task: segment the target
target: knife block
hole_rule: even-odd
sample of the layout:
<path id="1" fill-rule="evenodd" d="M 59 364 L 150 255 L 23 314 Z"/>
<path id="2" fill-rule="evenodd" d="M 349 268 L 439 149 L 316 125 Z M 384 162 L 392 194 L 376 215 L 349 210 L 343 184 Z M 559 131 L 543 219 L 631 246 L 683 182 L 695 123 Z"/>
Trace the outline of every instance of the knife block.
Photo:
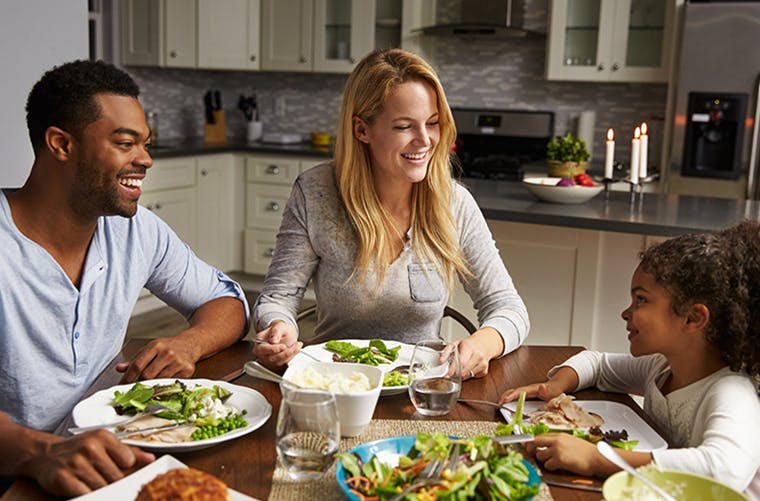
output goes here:
<path id="1" fill-rule="evenodd" d="M 206 123 L 204 125 L 204 143 L 209 144 L 226 144 L 227 140 L 227 133 L 225 119 L 225 113 L 223 109 L 221 110 L 213 110 L 214 124 Z"/>

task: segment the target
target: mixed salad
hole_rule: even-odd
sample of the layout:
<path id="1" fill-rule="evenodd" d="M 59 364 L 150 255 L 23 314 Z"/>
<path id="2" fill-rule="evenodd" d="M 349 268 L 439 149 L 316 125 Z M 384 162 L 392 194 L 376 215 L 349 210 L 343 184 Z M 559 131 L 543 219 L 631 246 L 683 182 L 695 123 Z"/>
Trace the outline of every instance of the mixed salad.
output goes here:
<path id="1" fill-rule="evenodd" d="M 346 485 L 353 494 L 363 500 L 387 500 L 397 495 L 416 482 L 430 463 L 443 458 L 449 458 L 440 478 L 405 494 L 405 500 L 467 500 L 471 499 L 516 500 L 531 499 L 538 491 L 538 484 L 529 483 L 530 473 L 520 454 L 506 446 L 495 443 L 487 434 L 465 439 L 450 438 L 441 434 L 420 433 L 416 435 L 414 445 L 408 453 L 398 458 L 398 464 L 385 464 L 376 455 L 364 462 L 359 455 L 352 453 L 338 454 L 340 461 L 347 474 Z M 458 443 L 459 450 L 455 460 L 452 456 L 452 452 Z M 452 468 L 448 467 L 452 462 L 456 463 Z"/>
<path id="2" fill-rule="evenodd" d="M 385 343 L 379 339 L 371 339 L 367 347 L 359 347 L 349 342 L 333 340 L 326 342 L 324 346 L 327 350 L 333 352 L 333 360 L 337 362 L 349 362 L 362 363 L 375 366 L 382 364 L 394 362 L 397 358 L 401 345 L 391 348 L 387 347 Z"/>
<path id="3" fill-rule="evenodd" d="M 161 404 L 169 409 L 154 415 L 161 418 L 195 425 L 197 429 L 192 434 L 192 440 L 200 440 L 213 437 L 248 425 L 244 418 L 246 410 L 239 411 L 225 403 L 233 393 L 217 385 L 207 388 L 200 385 L 190 388 L 181 381 L 177 380 L 170 384 L 158 384 L 149 386 L 137 381 L 127 392 L 115 391 L 112 405 L 118 415 L 134 415 L 145 410 L 148 405 L 155 403 Z"/>
<path id="4" fill-rule="evenodd" d="M 510 423 L 500 423 L 495 430 L 495 435 L 499 436 L 504 435 L 509 435 L 517 433 L 526 433 L 535 436 L 543 433 L 558 432 L 569 433 L 575 436 L 594 443 L 604 440 L 614 447 L 628 450 L 632 450 L 640 442 L 637 440 L 628 440 L 628 434 L 626 430 L 617 430 L 602 431 L 600 427 L 593 426 L 588 428 L 554 428 L 542 422 L 536 423 L 524 422 L 523 417 L 526 394 L 523 391 L 519 396 L 514 416 Z"/>

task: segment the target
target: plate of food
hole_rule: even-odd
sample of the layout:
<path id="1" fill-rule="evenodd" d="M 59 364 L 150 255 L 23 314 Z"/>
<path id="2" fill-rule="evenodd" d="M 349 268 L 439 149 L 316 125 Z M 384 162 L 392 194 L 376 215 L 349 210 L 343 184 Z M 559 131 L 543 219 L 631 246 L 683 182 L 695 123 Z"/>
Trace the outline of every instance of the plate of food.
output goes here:
<path id="1" fill-rule="evenodd" d="M 336 481 L 350 501 L 357 501 L 375 496 L 385 498 L 416 483 L 420 474 L 428 464 L 440 458 L 448 461 L 454 457 L 454 447 L 459 446 L 455 467 L 449 469 L 443 480 L 424 486 L 429 494 L 453 493 L 452 499 L 457 499 L 457 493 L 464 498 L 481 489 L 491 492 L 493 498 L 523 500 L 532 499 L 539 490 L 540 478 L 536 469 L 511 447 L 497 444 L 487 435 L 461 439 L 440 434 L 418 433 L 420 434 L 383 439 L 362 444 L 339 456 L 336 468 Z"/>
<path id="2" fill-rule="evenodd" d="M 603 189 L 603 185 L 597 185 L 592 182 L 591 185 L 583 185 L 574 183 L 573 179 L 552 177 L 540 177 L 536 178 L 525 178 L 522 183 L 525 188 L 542 201 L 554 203 L 567 204 L 580 204 L 588 201 L 600 193 Z M 566 180 L 570 182 L 562 183 Z"/>
<path id="3" fill-rule="evenodd" d="M 181 496 L 185 491 L 193 488 L 193 484 L 202 483 L 207 494 L 218 493 L 221 499 L 227 499 L 231 501 L 256 501 L 255 499 L 229 488 L 219 479 L 207 473 L 191 468 L 170 455 L 165 455 L 160 458 L 127 476 L 113 483 L 85 495 L 75 498 L 74 501 L 139 501 L 174 499 L 185 499 Z"/>
<path id="4" fill-rule="evenodd" d="M 548 402 L 537 400 L 525 401 L 523 409 L 523 423 L 527 425 L 545 425 L 540 432 L 553 431 L 567 431 L 593 440 L 604 439 L 613 445 L 639 451 L 649 451 L 667 448 L 667 442 L 653 429 L 631 408 L 621 403 L 601 400 L 575 400 L 573 396 L 562 394 Z M 517 408 L 518 402 L 510 402 L 501 411 L 507 421 L 511 421 Z"/>
<path id="5" fill-rule="evenodd" d="M 386 341 L 378 339 L 347 339 L 345 340 L 332 340 L 325 343 L 306 346 L 301 349 L 322 362 L 337 362 L 362 363 L 376 366 L 382 370 L 384 374 L 383 387 L 381 391 L 381 397 L 408 392 L 408 373 L 403 369 L 408 369 L 414 347 L 413 345 L 390 340 Z M 299 353 L 288 365 L 292 366 L 309 363 L 312 359 Z"/>
<path id="6" fill-rule="evenodd" d="M 73 422 L 80 427 L 101 425 L 115 432 L 132 432 L 136 433 L 122 439 L 124 443 L 162 452 L 195 450 L 215 445 L 244 435 L 261 427 L 271 417 L 272 407 L 263 395 L 253 389 L 224 382 L 204 379 L 156 379 L 115 386 L 98 392 L 78 403 L 72 411 Z M 126 425 L 125 421 L 153 403 L 162 404 L 171 410 L 141 418 Z"/>

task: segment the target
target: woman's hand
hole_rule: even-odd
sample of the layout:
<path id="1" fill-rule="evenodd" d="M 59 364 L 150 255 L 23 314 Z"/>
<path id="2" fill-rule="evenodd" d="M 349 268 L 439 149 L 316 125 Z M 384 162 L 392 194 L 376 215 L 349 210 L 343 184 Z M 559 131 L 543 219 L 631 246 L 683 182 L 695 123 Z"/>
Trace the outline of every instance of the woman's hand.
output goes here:
<path id="1" fill-rule="evenodd" d="M 256 337 L 267 342 L 269 344 L 255 344 L 253 351 L 254 357 L 261 363 L 269 369 L 276 370 L 283 368 L 300 350 L 303 344 L 297 341 L 298 334 L 296 327 L 291 324 L 281 320 L 273 320 L 266 329 L 257 333 Z"/>
<path id="2" fill-rule="evenodd" d="M 475 377 L 483 377 L 488 373 L 490 359 L 499 357 L 503 351 L 503 340 L 500 334 L 494 328 L 486 327 L 475 332 L 466 338 L 458 342 L 459 356 L 463 380 Z"/>
<path id="3" fill-rule="evenodd" d="M 537 461 L 541 462 L 544 468 L 548 470 L 563 470 L 586 476 L 591 476 L 601 473 L 602 462 L 606 462 L 598 452 L 596 446 L 590 442 L 566 433 L 547 433 L 537 435 L 532 443 L 526 444 L 526 451 L 535 457 Z"/>

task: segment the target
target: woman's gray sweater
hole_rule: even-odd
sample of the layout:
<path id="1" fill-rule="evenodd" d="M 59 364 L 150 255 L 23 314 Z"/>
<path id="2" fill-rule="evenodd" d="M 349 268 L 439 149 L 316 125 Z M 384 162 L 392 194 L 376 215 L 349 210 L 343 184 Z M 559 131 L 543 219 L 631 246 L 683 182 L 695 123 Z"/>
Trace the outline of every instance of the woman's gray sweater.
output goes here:
<path id="1" fill-rule="evenodd" d="M 388 268 L 381 289 L 376 293 L 372 272 L 363 285 L 355 278 L 346 283 L 353 270 L 357 249 L 357 238 L 338 193 L 332 164 L 324 163 L 302 173 L 296 181 L 284 212 L 272 261 L 253 313 L 254 325 L 257 332 L 266 328 L 274 319 L 282 319 L 295 324 L 295 317 L 308 284 L 312 281 L 317 300 L 318 312 L 314 343 L 335 339 L 366 339 L 377 338 L 412 343 L 425 339 L 438 337 L 443 310 L 449 298 L 440 276 L 432 265 L 418 262 L 414 257 L 411 233 L 401 254 Z M 517 292 L 500 256 L 480 209 L 466 188 L 455 182 L 452 209 L 461 247 L 473 273 L 473 278 L 461 282 L 477 310 L 480 327 L 491 326 L 504 338 L 505 354 L 522 345 L 529 331 L 529 319 L 525 305 Z"/>

